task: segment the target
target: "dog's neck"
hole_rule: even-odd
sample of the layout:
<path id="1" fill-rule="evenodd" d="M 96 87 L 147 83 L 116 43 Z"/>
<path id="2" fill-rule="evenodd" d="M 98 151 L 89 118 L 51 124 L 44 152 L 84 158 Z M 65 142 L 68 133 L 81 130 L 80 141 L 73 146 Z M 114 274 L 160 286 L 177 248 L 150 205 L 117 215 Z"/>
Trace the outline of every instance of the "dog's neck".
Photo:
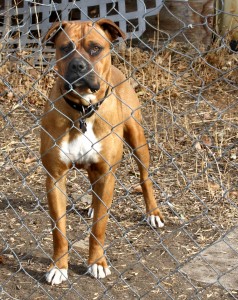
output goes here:
<path id="1" fill-rule="evenodd" d="M 72 108 L 81 114 L 81 116 L 79 119 L 79 125 L 82 132 L 85 133 L 87 129 L 87 124 L 85 120 L 88 118 L 89 118 L 96 112 L 107 97 L 109 92 L 109 86 L 108 86 L 105 93 L 103 98 L 98 101 L 97 103 L 86 106 L 82 104 L 78 103 L 76 103 L 65 96 L 63 96 L 64 99 L 67 104 Z"/>

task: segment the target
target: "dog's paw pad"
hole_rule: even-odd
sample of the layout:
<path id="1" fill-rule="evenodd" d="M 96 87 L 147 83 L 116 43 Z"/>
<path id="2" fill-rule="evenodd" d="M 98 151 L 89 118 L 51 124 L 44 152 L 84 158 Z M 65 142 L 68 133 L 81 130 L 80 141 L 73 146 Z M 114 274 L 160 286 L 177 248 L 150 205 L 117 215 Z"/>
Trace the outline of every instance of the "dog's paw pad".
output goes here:
<path id="1" fill-rule="evenodd" d="M 159 216 L 151 215 L 147 218 L 147 221 L 151 226 L 155 228 L 159 227 L 160 228 L 164 227 L 164 224 L 161 220 Z"/>
<path id="2" fill-rule="evenodd" d="M 103 266 L 95 264 L 91 265 L 88 269 L 89 274 L 95 278 L 101 279 L 99 278 L 104 278 L 109 275 L 111 274 L 111 272 L 108 267 L 106 268 L 103 267 Z"/>
<path id="3" fill-rule="evenodd" d="M 68 279 L 68 270 L 66 269 L 59 269 L 55 267 L 50 270 L 50 271 L 46 273 L 46 280 L 49 284 L 53 285 L 57 285 Z"/>
<path id="4" fill-rule="evenodd" d="M 94 216 L 94 209 L 90 207 L 88 211 L 88 217 L 92 219 Z"/>

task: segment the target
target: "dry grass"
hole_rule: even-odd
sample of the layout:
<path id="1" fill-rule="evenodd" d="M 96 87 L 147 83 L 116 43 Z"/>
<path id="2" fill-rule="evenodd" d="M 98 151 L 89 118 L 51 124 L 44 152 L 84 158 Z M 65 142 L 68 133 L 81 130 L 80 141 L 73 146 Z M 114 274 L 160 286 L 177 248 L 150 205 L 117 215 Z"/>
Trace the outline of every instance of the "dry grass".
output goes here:
<path id="1" fill-rule="evenodd" d="M 114 203 L 108 229 L 108 251 L 115 273 L 106 283 L 110 295 L 132 299 L 133 291 L 141 295 L 147 292 L 150 299 L 165 299 L 164 290 L 176 299 L 189 299 L 195 290 L 176 270 L 174 259 L 181 264 L 217 239 L 227 230 L 237 224 L 238 215 L 237 204 L 238 189 L 237 164 L 237 126 L 238 122 L 237 55 L 229 53 L 228 49 L 213 45 L 208 54 L 204 55 L 191 49 L 187 49 L 176 43 L 172 43 L 157 53 L 143 51 L 138 48 L 120 49 L 121 60 L 117 55 L 113 55 L 113 62 L 132 80 L 141 101 L 145 129 L 151 153 L 151 176 L 155 184 L 157 200 L 161 202 L 166 219 L 166 228 L 159 233 L 144 226 L 141 220 L 144 211 L 141 194 L 135 187 L 138 182 L 138 171 L 126 149 L 121 166 L 118 171 L 118 177 Z M 18 266 L 13 251 L 31 276 L 28 281 L 35 285 L 35 279 L 41 281 L 51 246 L 50 224 L 45 201 L 44 182 L 44 172 L 39 159 L 39 134 L 42 109 L 54 80 L 53 71 L 43 75 L 40 68 L 31 68 L 24 60 L 24 55 L 20 55 L 18 61 L 2 60 L 0 75 L 4 79 L 0 84 L 0 109 L 2 116 L 0 120 L 0 137 L 1 149 L 0 166 L 1 174 L 0 179 L 1 195 L 0 206 L 3 212 L 0 218 L 1 223 L 2 245 L 5 263 L 4 280 L 11 279 L 5 286 L 5 290 L 11 291 L 13 280 L 11 276 L 17 279 L 20 287 L 14 294 L 19 296 L 25 287 L 24 278 L 8 267 L 12 265 Z M 69 238 L 72 243 L 83 239 L 87 245 L 87 226 L 86 209 L 90 202 L 87 197 L 89 184 L 81 171 L 71 171 L 69 183 L 69 217 L 68 226 Z M 75 283 L 79 280 L 85 284 L 74 288 L 83 295 L 95 299 L 103 293 L 103 287 L 98 283 L 90 292 L 87 288 L 92 279 L 86 279 L 75 271 L 72 276 Z M 75 270 L 74 264 L 84 265 L 87 257 L 87 251 L 81 247 L 80 251 L 70 250 L 73 261 L 71 268 Z M 208 293 L 219 299 L 223 299 L 224 293 L 214 286 Z M 48 293 L 56 296 L 61 292 L 44 286 Z M 37 295 L 43 299 L 45 294 L 38 289 Z M 125 272 L 119 281 L 116 273 Z M 164 276 L 161 286 L 156 283 Z M 8 250 L 5 251 L 6 245 L 5 239 L 8 243 Z M 69 294 L 77 293 L 71 289 Z M 84 198 L 79 199 L 83 193 Z M 150 282 L 149 288 L 146 282 Z"/>

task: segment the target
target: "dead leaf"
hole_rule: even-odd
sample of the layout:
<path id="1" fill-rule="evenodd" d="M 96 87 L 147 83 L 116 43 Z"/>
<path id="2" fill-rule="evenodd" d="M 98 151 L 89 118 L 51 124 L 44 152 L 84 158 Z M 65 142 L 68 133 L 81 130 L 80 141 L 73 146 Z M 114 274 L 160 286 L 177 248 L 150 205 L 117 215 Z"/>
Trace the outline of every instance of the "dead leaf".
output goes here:
<path id="1" fill-rule="evenodd" d="M 200 142 L 196 142 L 194 146 L 197 151 L 201 151 L 202 149 Z"/>
<path id="2" fill-rule="evenodd" d="M 231 191 L 229 194 L 229 196 L 233 198 L 237 198 L 238 200 L 238 190 L 233 190 L 235 191 Z"/>
<path id="3" fill-rule="evenodd" d="M 38 159 L 35 157 L 28 157 L 25 161 L 26 164 L 28 164 L 36 161 Z"/>
<path id="4" fill-rule="evenodd" d="M 212 182 L 209 182 L 208 184 L 209 192 L 214 196 L 216 192 L 220 189 L 220 185 L 216 183 Z"/>
<path id="5" fill-rule="evenodd" d="M 209 147 L 212 146 L 212 139 L 208 136 L 203 136 L 202 139 L 203 144 Z"/>
<path id="6" fill-rule="evenodd" d="M 88 195 L 83 195 L 81 198 L 82 203 L 89 204 L 93 203 L 92 202 L 92 196 Z"/>
<path id="7" fill-rule="evenodd" d="M 204 120 L 210 120 L 212 118 L 210 114 L 211 113 L 206 112 L 205 114 L 204 112 Z"/>
<path id="8" fill-rule="evenodd" d="M 137 184 L 135 185 L 133 185 L 132 188 L 134 193 L 142 193 L 143 192 L 141 186 Z"/>
<path id="9" fill-rule="evenodd" d="M 13 92 L 8 92 L 7 97 L 9 100 L 12 100 L 14 96 Z"/>

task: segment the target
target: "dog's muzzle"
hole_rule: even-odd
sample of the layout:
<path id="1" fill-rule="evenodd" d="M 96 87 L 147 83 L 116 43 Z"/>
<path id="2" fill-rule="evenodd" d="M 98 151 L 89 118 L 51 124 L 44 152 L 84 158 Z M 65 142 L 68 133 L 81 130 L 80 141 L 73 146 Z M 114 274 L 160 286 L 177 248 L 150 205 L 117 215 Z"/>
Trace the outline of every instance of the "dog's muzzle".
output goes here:
<path id="1" fill-rule="evenodd" d="M 68 91 L 73 88 L 74 89 L 78 88 L 81 89 L 87 88 L 91 90 L 93 93 L 99 90 L 100 88 L 100 84 L 98 78 L 93 69 L 91 65 L 83 58 L 74 58 L 70 61 L 65 77 L 66 80 L 65 85 L 65 89 Z"/>

